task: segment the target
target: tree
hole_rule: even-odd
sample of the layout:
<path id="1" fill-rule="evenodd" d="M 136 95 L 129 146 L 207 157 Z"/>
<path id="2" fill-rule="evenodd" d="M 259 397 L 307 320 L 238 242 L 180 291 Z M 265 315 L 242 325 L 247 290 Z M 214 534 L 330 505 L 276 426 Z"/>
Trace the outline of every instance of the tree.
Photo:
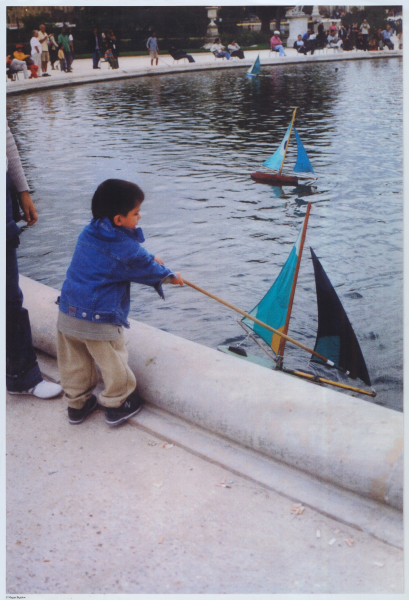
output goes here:
<path id="1" fill-rule="evenodd" d="M 261 32 L 267 34 L 271 34 L 270 22 L 275 19 L 275 28 L 279 30 L 281 18 L 284 13 L 285 15 L 286 6 L 255 6 L 251 8 L 261 21 Z"/>

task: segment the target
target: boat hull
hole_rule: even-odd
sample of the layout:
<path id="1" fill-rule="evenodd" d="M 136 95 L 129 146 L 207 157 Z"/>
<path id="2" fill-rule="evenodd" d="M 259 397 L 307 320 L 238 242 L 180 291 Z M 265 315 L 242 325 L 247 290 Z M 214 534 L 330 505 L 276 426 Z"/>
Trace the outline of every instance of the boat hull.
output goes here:
<path id="1" fill-rule="evenodd" d="M 268 183 L 276 185 L 298 185 L 298 177 L 294 176 L 274 174 L 275 173 L 265 173 L 260 171 L 251 173 L 251 178 L 259 182 Z"/>

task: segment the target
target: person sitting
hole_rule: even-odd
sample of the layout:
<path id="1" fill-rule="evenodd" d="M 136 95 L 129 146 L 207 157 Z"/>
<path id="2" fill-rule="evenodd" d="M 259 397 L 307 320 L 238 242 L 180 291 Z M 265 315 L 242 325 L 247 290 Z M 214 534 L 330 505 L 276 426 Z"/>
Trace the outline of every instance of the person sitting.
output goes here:
<path id="1" fill-rule="evenodd" d="M 214 44 L 211 46 L 210 51 L 214 54 L 216 58 L 221 58 L 225 57 L 228 61 L 231 58 L 229 53 L 225 51 L 225 47 L 221 44 L 220 39 L 221 38 L 216 38 Z"/>
<path id="2" fill-rule="evenodd" d="M 13 54 L 14 58 L 19 61 L 24 61 L 31 73 L 31 76 L 28 78 L 38 78 L 38 73 L 39 66 L 35 65 L 30 55 L 26 55 L 22 50 L 24 45 L 17 43 L 15 52 Z"/>
<path id="3" fill-rule="evenodd" d="M 304 43 L 305 48 L 306 52 L 310 51 L 312 56 L 313 55 L 316 47 L 316 36 L 311 29 L 308 29 L 306 33 L 302 36 L 302 40 Z"/>
<path id="4" fill-rule="evenodd" d="M 364 41 L 363 36 L 361 31 L 359 31 L 356 37 L 356 41 L 355 46 L 357 50 L 364 50 Z"/>
<path id="5" fill-rule="evenodd" d="M 279 52 L 279 56 L 286 56 L 282 42 L 279 36 L 280 36 L 280 32 L 276 30 L 270 40 L 270 47 L 271 51 L 278 52 Z"/>
<path id="6" fill-rule="evenodd" d="M 303 40 L 301 34 L 299 34 L 297 40 L 294 42 L 293 47 L 298 51 L 296 52 L 301 53 L 305 55 L 307 54 L 307 51 Z"/>
<path id="7" fill-rule="evenodd" d="M 228 49 L 230 53 L 231 57 L 237 57 L 240 59 L 244 59 L 245 57 L 243 51 L 241 50 L 239 45 L 238 45 L 233 39 L 229 45 L 228 44 Z"/>
<path id="8" fill-rule="evenodd" d="M 338 33 L 338 28 L 336 24 L 336 21 L 332 21 L 332 23 L 328 30 L 328 34 L 330 35 L 334 33 Z"/>
<path id="9" fill-rule="evenodd" d="M 351 40 L 348 34 L 346 32 L 346 37 L 344 38 L 342 46 L 344 51 L 352 51 L 353 49 L 353 45 Z"/>
<path id="10" fill-rule="evenodd" d="M 387 46 L 390 50 L 394 50 L 394 45 L 391 40 L 392 35 L 393 33 L 391 29 L 389 23 L 386 27 L 386 29 L 381 32 L 381 33 L 383 44 Z"/>
<path id="11" fill-rule="evenodd" d="M 337 32 L 332 31 L 334 32 L 330 33 L 329 34 L 327 39 L 328 43 L 328 47 L 331 48 L 339 50 L 341 49 L 341 45 L 342 43 L 338 36 Z"/>
<path id="12" fill-rule="evenodd" d="M 13 77 L 16 72 L 23 71 L 25 80 L 29 78 L 27 66 L 26 62 L 18 60 L 10 55 L 6 57 L 7 75 L 9 79 L 13 79 Z"/>
<path id="13" fill-rule="evenodd" d="M 181 49 L 177 49 L 174 45 L 171 45 L 168 51 L 170 55 L 173 59 L 177 61 L 181 59 L 186 58 L 188 59 L 189 63 L 194 63 L 195 61 L 193 57 L 191 55 L 186 53 L 185 51 Z"/>
<path id="14" fill-rule="evenodd" d="M 315 49 L 323 49 L 326 47 L 327 43 L 327 36 L 324 30 L 324 26 L 322 23 L 318 25 L 318 32 L 315 41 Z"/>
<path id="15" fill-rule="evenodd" d="M 381 39 L 381 29 L 379 28 L 378 30 L 374 32 L 369 41 L 369 50 L 372 51 L 377 51 L 380 46 L 381 43 L 383 48 L 383 43 Z"/>

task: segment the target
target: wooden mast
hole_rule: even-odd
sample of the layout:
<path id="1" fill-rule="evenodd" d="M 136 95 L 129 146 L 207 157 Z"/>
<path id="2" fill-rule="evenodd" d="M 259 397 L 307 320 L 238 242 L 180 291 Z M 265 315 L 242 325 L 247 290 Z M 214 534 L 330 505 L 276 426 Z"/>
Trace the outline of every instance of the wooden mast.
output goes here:
<path id="1" fill-rule="evenodd" d="M 308 222 L 311 206 L 311 201 L 308 204 L 301 237 L 299 251 L 295 271 L 290 297 L 283 333 L 287 336 L 290 321 L 294 297 L 297 281 L 301 260 L 305 239 Z M 280 341 L 277 363 L 277 369 L 282 369 L 283 363 L 283 357 L 285 348 L 285 344 L 286 340 L 282 337 Z"/>
<path id="2" fill-rule="evenodd" d="M 288 135 L 287 145 L 286 143 L 283 159 L 280 167 L 279 174 L 280 175 L 281 175 L 285 159 L 287 150 L 289 143 L 292 130 L 296 112 L 297 108 L 294 109 L 294 110 L 290 128 L 289 137 Z"/>

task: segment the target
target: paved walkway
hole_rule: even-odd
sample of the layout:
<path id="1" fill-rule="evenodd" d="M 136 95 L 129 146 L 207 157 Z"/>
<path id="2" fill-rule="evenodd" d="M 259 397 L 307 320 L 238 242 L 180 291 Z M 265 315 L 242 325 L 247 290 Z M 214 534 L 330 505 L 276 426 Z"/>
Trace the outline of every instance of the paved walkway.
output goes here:
<path id="1" fill-rule="evenodd" d="M 287 57 L 279 57 L 278 53 L 271 53 L 267 50 L 257 51 L 245 51 L 245 60 L 235 59 L 228 60 L 222 59 L 216 59 L 212 53 L 192 53 L 196 63 L 188 63 L 186 59 L 174 62 L 171 56 L 166 54 L 160 55 L 158 65 L 150 66 L 150 55 L 142 56 L 119 57 L 120 68 L 116 70 L 111 70 L 106 62 L 100 63 L 101 69 L 96 70 L 92 69 L 92 59 L 81 59 L 73 61 L 73 73 L 65 73 L 58 70 L 52 71 L 49 64 L 48 71 L 51 76 L 25 80 L 21 72 L 17 81 L 7 83 L 7 94 L 47 89 L 68 85 L 142 76 L 175 72 L 212 69 L 250 67 L 259 53 L 262 66 L 269 65 L 273 66 L 298 63 L 312 63 L 345 60 L 362 60 L 375 58 L 380 59 L 402 56 L 402 51 L 391 51 L 387 50 L 374 52 L 356 51 L 347 52 L 330 50 L 318 51 L 311 57 L 298 54 L 293 48 L 286 49 Z"/>
<path id="2" fill-rule="evenodd" d="M 403 593 L 403 551 L 368 534 L 303 504 L 301 488 L 294 487 L 291 497 L 260 482 L 260 461 L 269 471 L 273 464 L 254 453 L 237 448 L 193 425 L 179 422 L 166 413 L 145 406 L 139 415 L 120 427 L 108 428 L 101 409 L 79 426 L 70 426 L 62 397 L 46 402 L 26 396 L 8 396 L 7 401 L 7 594 L 209 593 L 344 593 Z M 57 378 L 55 360 L 40 363 L 44 372 Z M 327 499 L 328 511 L 337 512 L 338 497 L 329 490 Z M 361 500 L 348 498 L 351 520 L 360 508 Z M 376 517 L 388 529 L 388 520 L 379 512 Z M 289 469 L 282 483 L 295 474 Z"/>

